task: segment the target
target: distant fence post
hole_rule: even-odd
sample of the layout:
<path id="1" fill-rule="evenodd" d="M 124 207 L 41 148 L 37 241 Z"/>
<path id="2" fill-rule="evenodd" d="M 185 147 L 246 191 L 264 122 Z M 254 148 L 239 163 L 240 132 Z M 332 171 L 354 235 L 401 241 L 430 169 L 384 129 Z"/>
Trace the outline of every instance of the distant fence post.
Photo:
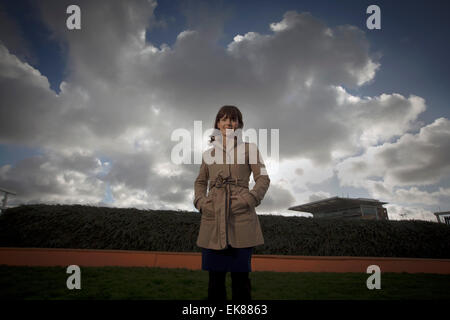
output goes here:
<path id="1" fill-rule="evenodd" d="M 2 206 L 0 210 L 0 213 L 1 215 L 6 208 L 8 196 L 9 194 L 16 195 L 16 193 L 12 191 L 7 190 L 3 188 L 0 188 L 0 192 L 3 192 L 4 194 L 4 196 L 2 202 Z"/>

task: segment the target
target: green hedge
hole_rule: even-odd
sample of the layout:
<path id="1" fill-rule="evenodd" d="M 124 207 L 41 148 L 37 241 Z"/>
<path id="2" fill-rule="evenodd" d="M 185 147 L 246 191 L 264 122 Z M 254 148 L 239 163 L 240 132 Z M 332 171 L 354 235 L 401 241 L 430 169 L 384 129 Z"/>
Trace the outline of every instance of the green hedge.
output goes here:
<path id="1" fill-rule="evenodd" d="M 80 205 L 25 205 L 7 209 L 0 217 L 0 247 L 28 247 L 75 248 L 193 252 L 200 251 L 196 244 L 201 214 L 195 212 L 146 210 L 86 206 Z M 400 221 L 382 221 L 304 218 L 300 217 L 288 217 L 269 215 L 259 215 L 265 241 L 264 245 L 255 248 L 254 254 L 271 254 L 325 256 L 415 257 L 420 258 L 450 258 L 450 226 L 418 220 Z"/>

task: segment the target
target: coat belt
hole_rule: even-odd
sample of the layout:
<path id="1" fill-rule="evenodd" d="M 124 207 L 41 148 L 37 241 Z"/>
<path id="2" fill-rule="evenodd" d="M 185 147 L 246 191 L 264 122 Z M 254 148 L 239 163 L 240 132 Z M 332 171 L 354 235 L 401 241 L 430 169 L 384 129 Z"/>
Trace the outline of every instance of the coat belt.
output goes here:
<path id="1" fill-rule="evenodd" d="M 228 185 L 234 185 L 249 189 L 248 188 L 248 184 L 243 180 L 236 178 L 230 178 L 232 177 L 223 178 L 221 175 L 217 176 L 216 180 L 209 180 L 210 184 L 209 186 L 209 190 L 210 190 L 214 187 L 219 188 L 224 188 Z"/>
<path id="2" fill-rule="evenodd" d="M 231 198 L 231 193 L 230 186 L 233 185 L 240 186 L 248 189 L 248 184 L 241 180 L 237 178 L 232 178 L 230 177 L 224 178 L 219 174 L 215 180 L 210 180 L 209 191 L 214 187 L 219 188 L 224 188 L 225 190 L 225 231 L 226 237 L 225 248 L 228 244 L 228 221 L 230 212 Z"/>

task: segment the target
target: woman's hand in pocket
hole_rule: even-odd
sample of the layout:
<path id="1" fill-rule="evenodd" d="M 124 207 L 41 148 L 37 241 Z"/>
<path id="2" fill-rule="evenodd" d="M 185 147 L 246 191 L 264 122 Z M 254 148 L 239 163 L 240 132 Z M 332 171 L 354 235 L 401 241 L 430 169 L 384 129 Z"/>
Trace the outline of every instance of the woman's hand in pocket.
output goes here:
<path id="1" fill-rule="evenodd" d="M 250 210 L 249 209 L 247 202 L 239 195 L 232 195 L 231 198 L 231 213 L 234 214 L 239 214 L 246 213 Z"/>
<path id="2" fill-rule="evenodd" d="M 202 215 L 203 216 L 214 217 L 215 213 L 214 212 L 214 208 L 213 201 L 210 197 L 206 197 L 199 200 L 201 201 L 200 206 L 200 212 Z"/>
<path id="3" fill-rule="evenodd" d="M 256 198 L 248 191 L 246 192 L 245 192 L 240 195 L 251 208 L 254 209 L 257 205 L 258 204 Z"/>

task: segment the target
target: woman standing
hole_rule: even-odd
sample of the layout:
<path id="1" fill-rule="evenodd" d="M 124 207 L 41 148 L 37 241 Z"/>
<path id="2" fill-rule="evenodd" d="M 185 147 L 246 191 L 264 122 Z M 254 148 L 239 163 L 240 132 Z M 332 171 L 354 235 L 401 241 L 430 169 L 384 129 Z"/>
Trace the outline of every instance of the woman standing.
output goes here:
<path id="1" fill-rule="evenodd" d="M 214 126 L 216 130 L 210 141 L 215 146 L 203 154 L 201 167 L 194 184 L 195 193 L 194 200 L 194 205 L 202 214 L 197 244 L 202 250 L 202 269 L 209 271 L 208 300 L 221 301 L 226 300 L 225 276 L 227 272 L 231 272 L 232 286 L 232 300 L 251 300 L 251 284 L 249 276 L 251 269 L 251 258 L 253 247 L 264 244 L 261 228 L 255 209 L 261 202 L 268 189 L 270 182 L 263 160 L 255 144 L 244 142 L 241 134 L 243 126 L 242 115 L 238 108 L 234 106 L 223 106 L 216 115 Z M 251 172 L 256 185 L 249 191 L 249 181 Z M 208 160 L 212 157 L 216 160 L 212 161 Z M 224 161 L 216 161 L 219 157 Z"/>

